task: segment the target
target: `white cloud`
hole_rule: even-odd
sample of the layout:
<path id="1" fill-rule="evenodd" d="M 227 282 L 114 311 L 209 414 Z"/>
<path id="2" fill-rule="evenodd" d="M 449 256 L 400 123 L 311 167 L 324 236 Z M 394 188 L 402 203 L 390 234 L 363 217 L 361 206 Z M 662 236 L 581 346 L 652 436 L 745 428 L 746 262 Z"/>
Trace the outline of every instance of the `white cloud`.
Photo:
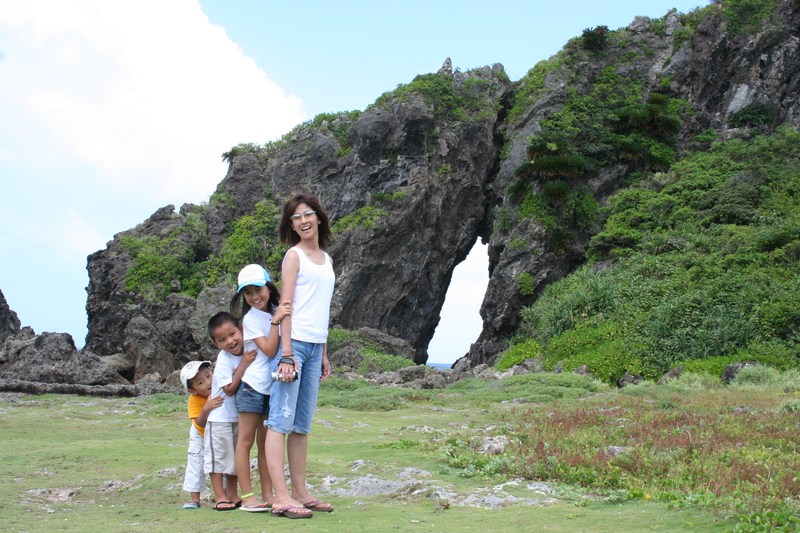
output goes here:
<path id="1" fill-rule="evenodd" d="M 240 142 L 264 142 L 276 138 L 305 118 L 301 101 L 275 85 L 241 49 L 227 37 L 223 29 L 210 23 L 196 0 L 139 0 L 135 2 L 106 0 L 29 0 L 4 4 L 0 17 L 1 41 L 0 77 L 1 129 L 12 127 L 18 150 L 36 151 L 49 144 L 91 165 L 106 183 L 147 192 L 151 197 L 178 202 L 203 200 L 226 172 L 220 154 Z"/>
<path id="2" fill-rule="evenodd" d="M 103 247 L 114 234 L 143 220 L 159 206 L 204 201 L 226 173 L 221 154 L 240 142 L 264 143 L 279 136 L 306 118 L 300 98 L 285 93 L 217 26 L 211 25 L 197 0 L 0 0 L 0 221 L 5 229 L 0 236 L 0 287 L 37 331 L 69 331 L 77 340 L 85 335 L 86 319 L 83 307 L 87 254 Z M 38 281 L 58 279 L 65 287 L 52 313 L 37 304 L 50 298 L 50 288 Z"/>
<path id="3" fill-rule="evenodd" d="M 109 239 L 105 236 L 88 222 L 79 214 L 72 212 L 67 215 L 66 219 L 59 224 L 53 237 L 57 245 L 57 250 L 64 260 L 69 260 L 76 257 L 82 259 L 88 255 L 99 249 L 104 248 L 106 243 Z"/>

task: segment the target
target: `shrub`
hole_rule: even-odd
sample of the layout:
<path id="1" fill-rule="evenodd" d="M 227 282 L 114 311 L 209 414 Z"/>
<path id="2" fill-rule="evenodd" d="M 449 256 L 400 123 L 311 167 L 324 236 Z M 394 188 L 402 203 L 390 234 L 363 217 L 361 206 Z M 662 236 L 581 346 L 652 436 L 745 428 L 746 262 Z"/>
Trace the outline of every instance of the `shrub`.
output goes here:
<path id="1" fill-rule="evenodd" d="M 754 366 L 747 366 L 741 369 L 736 375 L 731 384 L 737 386 L 746 386 L 750 385 L 769 386 L 773 385 L 781 379 L 781 375 L 779 371 L 770 367 L 762 365 L 756 365 Z"/>
<path id="2" fill-rule="evenodd" d="M 511 108 L 508 115 L 508 122 L 513 125 L 517 124 L 521 121 L 526 110 L 543 95 L 546 77 L 561 67 L 565 61 L 565 53 L 562 51 L 549 59 L 538 62 L 535 66 L 528 71 L 519 82 L 518 88 L 513 94 L 513 100 Z"/>
<path id="3" fill-rule="evenodd" d="M 379 192 L 376 192 L 371 195 L 373 202 L 377 203 L 390 204 L 407 196 L 408 192 L 403 190 L 399 190 L 391 194 Z"/>
<path id="4" fill-rule="evenodd" d="M 573 370 L 581 366 L 586 365 L 590 373 L 597 378 L 608 383 L 613 383 L 626 372 L 651 377 L 655 376 L 654 369 L 645 367 L 637 354 L 638 350 L 632 345 L 619 325 L 613 322 L 606 322 L 595 326 L 587 324 L 566 332 L 550 340 L 544 347 L 547 364 L 551 367 L 557 363 L 561 364 L 565 370 Z"/>
<path id="5" fill-rule="evenodd" d="M 230 231 L 223 241 L 219 254 L 211 259 L 205 267 L 207 274 L 207 285 L 214 285 L 223 281 L 233 282 L 237 273 L 244 265 L 254 263 L 265 265 L 272 276 L 276 277 L 280 271 L 280 264 L 287 247 L 278 243 L 277 226 L 280 214 L 279 209 L 270 200 L 263 200 L 257 203 L 252 214 L 242 216 L 231 223 Z"/>
<path id="6" fill-rule="evenodd" d="M 252 143 L 243 143 L 233 147 L 228 151 L 223 153 L 221 157 L 222 157 L 223 161 L 230 163 L 232 162 L 234 158 L 240 155 L 248 153 L 255 154 L 261 153 L 263 150 L 259 145 Z"/>
<path id="7" fill-rule="evenodd" d="M 752 127 L 765 126 L 772 126 L 777 119 L 778 114 L 775 108 L 769 104 L 761 103 L 754 103 L 732 114 L 729 118 L 730 125 L 736 127 L 743 127 L 748 126 Z"/>
<path id="8" fill-rule="evenodd" d="M 768 366 L 760 365 L 743 367 L 737 374 L 731 384 L 731 386 L 741 388 L 759 388 L 788 393 L 792 393 L 800 391 L 800 371 L 793 369 L 784 372 Z"/>
<path id="9" fill-rule="evenodd" d="M 514 345 L 503 351 L 495 364 L 495 368 L 500 371 L 508 370 L 510 368 L 521 363 L 527 359 L 533 359 L 542 356 L 541 345 L 534 339 L 527 339 L 522 342 Z"/>
<path id="10" fill-rule="evenodd" d="M 725 367 L 730 364 L 741 361 L 737 357 L 731 356 L 714 356 L 701 359 L 696 359 L 682 360 L 675 363 L 675 366 L 684 365 L 684 373 L 690 373 L 694 375 L 705 375 L 714 376 L 719 379 L 721 377 Z"/>
<path id="11" fill-rule="evenodd" d="M 536 285 L 535 281 L 532 275 L 527 272 L 522 272 L 517 277 L 517 287 L 520 295 L 525 296 L 533 296 Z"/>
<path id="12" fill-rule="evenodd" d="M 723 14 L 727 22 L 727 27 L 728 31 L 732 36 L 736 36 L 747 33 L 754 33 L 760 30 L 764 21 L 775 8 L 777 0 L 730 0 L 723 3 Z"/>
<path id="13" fill-rule="evenodd" d="M 377 352 L 370 350 L 365 350 L 362 354 L 363 358 L 359 366 L 358 371 L 363 374 L 369 372 L 375 373 L 390 372 L 396 371 L 402 368 L 416 365 L 413 361 L 400 356 Z"/>
<path id="14" fill-rule="evenodd" d="M 139 236 L 130 234 L 120 236 L 120 243 L 125 252 L 131 257 L 131 264 L 125 275 L 125 287 L 127 291 L 138 294 L 148 301 L 161 302 L 172 292 L 181 292 L 195 297 L 203 287 L 198 278 L 198 263 L 206 258 L 198 256 L 198 251 L 207 248 L 206 224 L 197 213 L 189 213 L 181 222 L 176 214 L 176 226 L 164 234 Z"/>
<path id="15" fill-rule="evenodd" d="M 429 73 L 416 76 L 409 84 L 400 84 L 394 91 L 382 94 L 372 106 L 386 106 L 395 98 L 404 99 L 408 98 L 413 94 L 419 94 L 428 104 L 433 106 L 435 116 L 440 119 L 453 119 L 468 122 L 481 119 L 494 114 L 494 110 L 491 105 L 492 96 L 497 84 L 497 79 L 480 77 L 480 73 L 468 76 L 457 83 L 457 77 L 445 73 Z"/>
<path id="16" fill-rule="evenodd" d="M 369 229 L 373 228 L 381 218 L 388 214 L 384 210 L 372 205 L 366 205 L 352 212 L 336 221 L 331 228 L 334 233 L 341 233 L 353 230 L 358 227 Z"/>
<path id="17" fill-rule="evenodd" d="M 800 400 L 788 400 L 782 404 L 779 410 L 782 412 L 792 414 L 796 414 L 800 413 Z"/>
<path id="18" fill-rule="evenodd" d="M 582 47 L 586 50 L 596 51 L 606 49 L 608 42 L 608 36 L 609 30 L 607 26 L 602 25 L 592 28 L 588 28 L 583 31 L 581 39 L 582 43 Z"/>
<path id="19" fill-rule="evenodd" d="M 327 341 L 329 351 L 333 352 L 348 344 L 357 346 L 363 350 L 368 351 L 376 352 L 380 351 L 380 347 L 376 343 L 365 338 L 356 331 L 338 327 L 334 327 L 329 330 Z"/>

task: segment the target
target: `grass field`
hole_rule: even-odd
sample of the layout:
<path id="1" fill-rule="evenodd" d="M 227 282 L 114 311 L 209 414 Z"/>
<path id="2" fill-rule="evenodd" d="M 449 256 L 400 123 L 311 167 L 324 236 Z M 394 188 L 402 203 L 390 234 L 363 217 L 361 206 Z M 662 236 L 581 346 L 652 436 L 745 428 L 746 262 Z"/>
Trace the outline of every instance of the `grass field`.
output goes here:
<path id="1" fill-rule="evenodd" d="M 799 403 L 797 392 L 748 387 L 709 390 L 689 387 L 642 386 L 626 391 L 611 390 L 578 377 L 555 382 L 531 377 L 516 382 L 466 382 L 445 391 L 414 391 L 355 386 L 333 380 L 324 387 L 310 442 L 309 479 L 316 494 L 337 507 L 332 514 L 317 513 L 311 520 L 291 520 L 259 514 L 214 511 L 209 501 L 198 511 L 183 511 L 182 480 L 188 429 L 183 395 L 119 398 L 7 394 L 0 395 L 0 510 L 5 531 L 265 531 L 269 530 L 358 531 L 722 531 L 797 527 L 797 493 L 777 507 L 770 503 L 772 495 L 748 491 L 741 483 L 734 494 L 715 494 L 700 471 L 714 465 L 714 476 L 726 475 L 713 447 L 701 444 L 699 426 L 726 428 L 726 413 L 759 413 L 782 431 L 770 444 L 761 443 L 741 421 L 733 433 L 753 442 L 738 445 L 738 451 L 722 450 L 740 470 L 749 456 L 776 476 L 797 465 L 800 415 L 790 407 Z M 684 457 L 683 438 L 675 441 L 672 452 L 656 444 L 637 423 L 656 425 L 647 413 L 665 414 L 668 420 L 675 411 L 687 413 L 676 427 L 658 432 L 682 435 L 698 430 L 694 453 L 708 459 L 693 463 L 672 460 L 677 474 L 663 474 L 660 484 L 633 479 L 634 471 L 609 455 L 603 463 L 594 450 L 584 467 L 578 449 L 608 450 L 612 441 L 620 445 L 620 460 L 649 462 L 652 467 L 668 465 L 663 456 Z M 661 463 L 656 463 L 634 439 L 645 434 Z M 488 442 L 504 442 L 504 452 L 484 453 L 480 448 Z M 680 484 L 679 478 L 693 478 L 699 483 L 691 491 Z M 764 505 L 745 505 L 740 498 L 762 499 Z M 544 446 L 548 450 L 541 464 L 535 453 Z M 613 425 L 608 442 L 598 435 Z M 777 476 L 766 484 L 788 482 Z M 631 421 L 620 429 L 619 418 Z"/>

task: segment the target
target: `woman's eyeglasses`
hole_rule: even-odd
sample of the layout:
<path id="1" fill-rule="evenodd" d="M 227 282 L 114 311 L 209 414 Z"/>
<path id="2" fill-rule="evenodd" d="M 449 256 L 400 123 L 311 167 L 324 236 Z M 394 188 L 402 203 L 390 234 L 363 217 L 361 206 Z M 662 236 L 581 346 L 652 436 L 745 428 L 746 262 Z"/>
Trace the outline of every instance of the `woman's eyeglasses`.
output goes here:
<path id="1" fill-rule="evenodd" d="M 290 216 L 289 218 L 293 221 L 301 219 L 301 217 L 309 218 L 316 214 L 316 211 L 312 210 L 306 210 L 301 213 L 297 213 Z"/>

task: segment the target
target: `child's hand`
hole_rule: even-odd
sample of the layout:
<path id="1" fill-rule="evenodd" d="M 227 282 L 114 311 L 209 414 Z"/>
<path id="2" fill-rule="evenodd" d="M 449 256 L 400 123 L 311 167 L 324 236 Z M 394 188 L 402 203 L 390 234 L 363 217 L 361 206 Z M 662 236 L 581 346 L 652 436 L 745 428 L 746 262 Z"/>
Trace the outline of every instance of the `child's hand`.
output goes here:
<path id="1" fill-rule="evenodd" d="M 278 307 L 277 307 L 273 316 L 273 321 L 278 322 L 282 321 L 285 317 L 291 315 L 292 306 L 291 301 L 285 301 L 280 303 Z"/>
<path id="2" fill-rule="evenodd" d="M 224 402 L 224 396 L 218 396 L 216 397 L 209 397 L 206 403 L 202 409 L 206 411 L 210 411 L 221 406 Z"/>
<path id="3" fill-rule="evenodd" d="M 242 365 L 246 368 L 247 367 L 254 362 L 256 358 L 257 352 L 256 350 L 249 350 L 244 352 L 240 365 Z"/>

